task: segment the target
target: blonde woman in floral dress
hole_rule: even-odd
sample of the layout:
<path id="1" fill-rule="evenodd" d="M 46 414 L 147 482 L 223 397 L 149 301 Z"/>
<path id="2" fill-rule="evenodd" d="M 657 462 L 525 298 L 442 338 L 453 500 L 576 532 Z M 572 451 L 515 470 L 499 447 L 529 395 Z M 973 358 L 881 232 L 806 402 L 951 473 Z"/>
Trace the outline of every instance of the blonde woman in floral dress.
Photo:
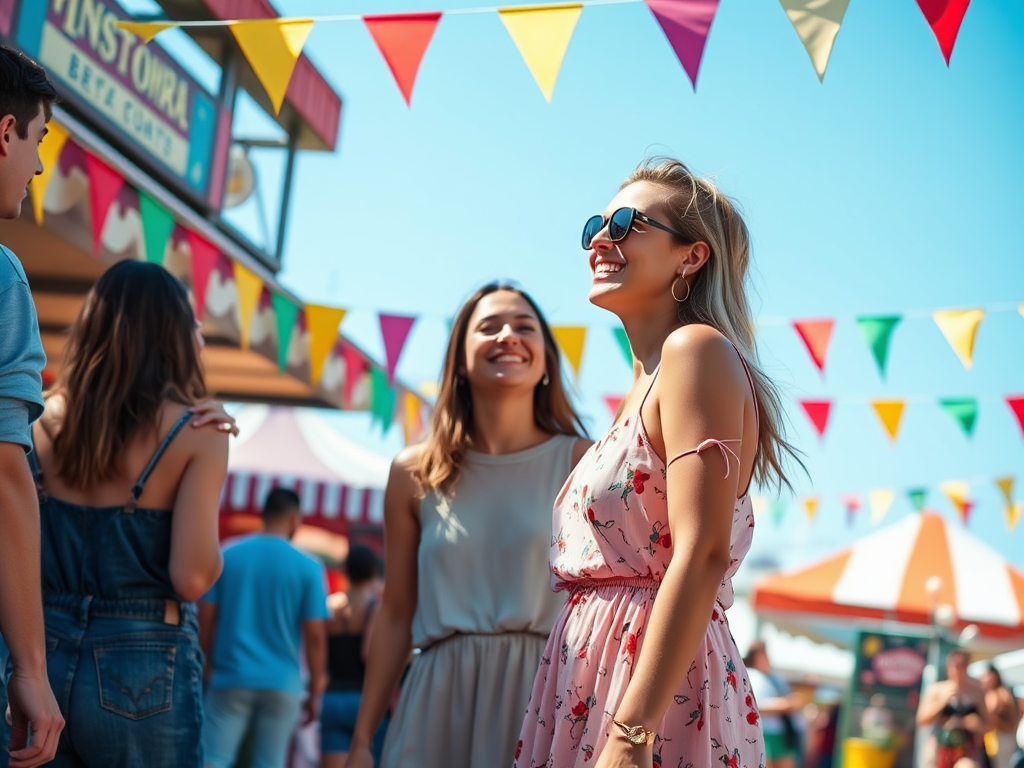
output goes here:
<path id="1" fill-rule="evenodd" d="M 781 436 L 779 400 L 772 384 L 758 368 L 745 287 L 749 244 L 746 226 L 728 198 L 676 160 L 644 163 L 630 176 L 606 210 L 586 223 L 583 239 L 593 275 L 590 300 L 620 317 L 642 369 L 612 429 L 583 456 L 556 499 L 551 559 L 556 586 L 569 594 L 546 646 L 515 755 L 516 767 L 679 768 L 759 768 L 765 761 L 759 716 L 740 654 L 730 634 L 726 612 L 733 600 L 731 580 L 750 546 L 754 522 L 748 490 L 751 482 L 783 481 L 782 456 L 793 451 Z"/>

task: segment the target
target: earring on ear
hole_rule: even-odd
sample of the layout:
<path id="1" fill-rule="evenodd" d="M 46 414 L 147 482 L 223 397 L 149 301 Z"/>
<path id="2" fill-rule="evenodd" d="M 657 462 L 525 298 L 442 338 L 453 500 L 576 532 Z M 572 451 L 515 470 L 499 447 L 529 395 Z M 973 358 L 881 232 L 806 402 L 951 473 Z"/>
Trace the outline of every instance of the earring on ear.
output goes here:
<path id="1" fill-rule="evenodd" d="M 684 272 L 679 276 L 676 279 L 672 284 L 670 290 L 673 299 L 680 304 L 685 302 L 689 298 L 690 292 L 690 288 L 689 283 L 685 281 L 686 275 L 685 269 Z M 682 279 L 686 288 L 686 294 L 680 299 L 676 294 L 676 285 L 680 279 Z"/>
<path id="2" fill-rule="evenodd" d="M 549 375 L 548 374 L 546 370 L 541 381 L 541 386 L 545 386 L 549 385 L 550 381 Z"/>

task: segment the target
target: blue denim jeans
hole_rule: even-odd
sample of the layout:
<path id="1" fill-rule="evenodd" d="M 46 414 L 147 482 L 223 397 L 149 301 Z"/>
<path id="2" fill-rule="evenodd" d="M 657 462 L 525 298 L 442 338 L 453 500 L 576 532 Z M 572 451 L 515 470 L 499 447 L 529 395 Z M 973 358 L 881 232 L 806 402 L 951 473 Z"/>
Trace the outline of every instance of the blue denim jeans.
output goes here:
<path id="1" fill-rule="evenodd" d="M 361 701 L 361 691 L 334 691 L 328 690 L 322 700 L 320 721 L 321 753 L 346 753 L 350 751 L 353 733 Z M 391 717 L 387 713 L 374 736 L 371 746 L 375 764 L 379 764 L 386 730 Z"/>
<path id="2" fill-rule="evenodd" d="M 234 689 L 207 689 L 205 704 L 206 713 L 203 736 L 206 768 L 229 768 L 234 765 L 242 740 L 250 729 L 252 733 L 253 768 L 284 768 L 289 743 L 297 724 L 302 700 L 302 696 L 282 691 L 232 688 Z"/>
<path id="3" fill-rule="evenodd" d="M 201 728 L 203 719 L 201 685 L 203 657 L 198 645 L 195 609 L 191 606 L 183 606 L 181 626 L 151 620 L 90 615 L 85 605 L 77 614 L 49 607 L 45 609 L 48 677 L 66 722 L 55 759 L 50 765 L 54 768 L 199 768 L 202 764 Z"/>

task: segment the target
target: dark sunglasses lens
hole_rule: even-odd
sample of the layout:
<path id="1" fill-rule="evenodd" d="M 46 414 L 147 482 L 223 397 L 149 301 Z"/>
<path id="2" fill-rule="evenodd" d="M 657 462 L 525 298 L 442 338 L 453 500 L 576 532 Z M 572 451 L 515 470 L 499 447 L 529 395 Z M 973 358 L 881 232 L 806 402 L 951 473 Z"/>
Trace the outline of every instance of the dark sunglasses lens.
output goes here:
<path id="1" fill-rule="evenodd" d="M 584 250 L 590 250 L 594 238 L 602 228 L 604 221 L 600 215 L 596 215 L 589 218 L 583 228 L 582 241 L 582 246 Z"/>
<path id="2" fill-rule="evenodd" d="M 610 239 L 617 242 L 625 238 L 629 232 L 633 221 L 633 213 L 632 209 L 626 208 L 621 208 L 613 213 L 608 226 Z"/>

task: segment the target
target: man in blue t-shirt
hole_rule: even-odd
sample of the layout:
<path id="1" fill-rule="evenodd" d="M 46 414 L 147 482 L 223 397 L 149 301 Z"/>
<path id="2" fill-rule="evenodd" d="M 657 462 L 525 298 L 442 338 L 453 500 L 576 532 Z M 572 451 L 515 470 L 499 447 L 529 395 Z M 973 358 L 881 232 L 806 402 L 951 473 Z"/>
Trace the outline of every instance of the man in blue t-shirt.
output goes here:
<path id="1" fill-rule="evenodd" d="M 264 531 L 225 547 L 223 573 L 200 604 L 200 640 L 207 659 L 208 687 L 205 700 L 204 748 L 206 768 L 227 768 L 235 763 L 239 747 L 247 731 L 252 733 L 255 768 L 283 768 L 289 740 L 297 722 L 306 691 L 304 723 L 315 720 L 326 683 L 326 578 L 322 564 L 289 544 L 301 521 L 298 496 L 291 490 L 277 488 L 268 495 L 263 513 Z M 304 687 L 299 659 L 304 638 L 309 676 Z"/>

